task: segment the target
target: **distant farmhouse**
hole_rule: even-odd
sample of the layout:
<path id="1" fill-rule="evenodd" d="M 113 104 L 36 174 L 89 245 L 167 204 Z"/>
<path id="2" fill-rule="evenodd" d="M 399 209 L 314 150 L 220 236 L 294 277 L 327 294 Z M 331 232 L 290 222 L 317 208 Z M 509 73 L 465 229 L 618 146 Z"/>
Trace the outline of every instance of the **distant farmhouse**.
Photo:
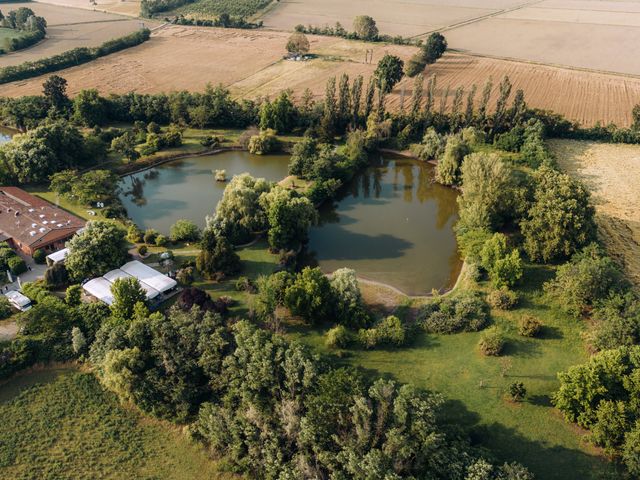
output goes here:
<path id="1" fill-rule="evenodd" d="M 19 188 L 13 187 L 0 187 L 0 241 L 7 241 L 9 245 L 27 255 L 31 256 L 36 250 L 41 249 L 48 253 L 56 251 L 64 247 L 65 242 L 69 239 L 80 229 L 84 227 L 85 221 L 55 206 L 44 200 L 34 196 Z"/>

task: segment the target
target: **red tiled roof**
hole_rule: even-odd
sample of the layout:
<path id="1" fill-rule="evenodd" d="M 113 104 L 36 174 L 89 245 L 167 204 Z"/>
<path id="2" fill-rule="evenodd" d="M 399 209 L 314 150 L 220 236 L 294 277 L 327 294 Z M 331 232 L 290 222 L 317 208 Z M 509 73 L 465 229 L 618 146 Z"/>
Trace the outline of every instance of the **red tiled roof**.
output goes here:
<path id="1" fill-rule="evenodd" d="M 55 206 L 44 200 L 16 187 L 0 187 L 0 233 L 22 244 L 36 248 L 70 236 L 76 231 L 84 226 L 85 221 Z"/>

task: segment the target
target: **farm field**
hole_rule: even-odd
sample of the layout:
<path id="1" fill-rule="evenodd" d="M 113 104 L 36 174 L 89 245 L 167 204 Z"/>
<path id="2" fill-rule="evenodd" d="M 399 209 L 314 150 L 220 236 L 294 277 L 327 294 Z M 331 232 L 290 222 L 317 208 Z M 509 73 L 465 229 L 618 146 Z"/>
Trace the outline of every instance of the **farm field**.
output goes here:
<path id="1" fill-rule="evenodd" d="M 71 7 L 85 9 L 95 11 L 99 11 L 129 16 L 138 17 L 140 12 L 140 0 L 94 0 L 93 3 L 88 0 L 38 0 L 42 3 L 67 7 Z"/>
<path id="2" fill-rule="evenodd" d="M 638 185 L 640 185 L 640 147 L 635 145 L 606 144 L 593 142 L 566 140 L 550 140 L 549 145 L 561 167 L 569 173 L 580 179 L 591 191 L 594 197 L 597 213 L 596 217 L 602 238 L 610 253 L 621 260 L 633 282 L 640 287 L 640 260 L 638 253 L 640 246 L 640 200 L 638 196 Z"/>
<path id="3" fill-rule="evenodd" d="M 0 56 L 0 67 L 15 65 L 28 61 L 32 61 L 62 53 L 77 47 L 95 47 L 108 40 L 126 35 L 140 29 L 141 22 L 123 16 L 56 5 L 30 2 L 26 3 L 13 3 L 3 8 L 5 12 L 22 7 L 27 7 L 32 9 L 36 15 L 45 17 L 47 24 L 47 34 L 45 40 L 32 47 Z"/>
<path id="4" fill-rule="evenodd" d="M 0 413 L 3 419 L 3 427 L 0 431 L 0 442 L 3 446 L 3 454 L 0 460 L 0 477 L 16 479 L 38 478 L 111 479 L 150 478 L 169 480 L 203 479 L 228 480 L 239 477 L 219 472 L 202 447 L 188 440 L 177 427 L 148 418 L 129 408 L 120 406 L 115 396 L 104 391 L 92 374 L 79 372 L 73 367 L 57 366 L 20 375 L 2 384 L 0 392 Z"/>
<path id="5" fill-rule="evenodd" d="M 409 2 L 398 0 L 355 0 L 348 2 L 337 0 L 284 0 L 261 16 L 267 28 L 292 30 L 297 24 L 321 26 L 327 25 L 332 26 L 339 22 L 350 31 L 355 16 L 366 14 L 375 19 L 381 33 L 408 37 L 417 36 L 455 24 L 471 20 L 518 6 L 525 0 L 457 0 L 453 1 L 439 0 L 420 0 Z"/>
<path id="6" fill-rule="evenodd" d="M 144 44 L 59 73 L 69 81 L 69 93 L 74 94 L 83 89 L 96 88 L 104 93 L 137 91 L 141 94 L 184 89 L 202 91 L 207 82 L 228 86 L 235 95 L 251 98 L 275 95 L 285 89 L 291 89 L 299 96 L 307 87 L 321 99 L 327 79 L 345 73 L 354 76 L 361 74 L 367 78 L 373 73 L 377 61 L 387 52 L 408 59 L 415 51 L 415 47 L 380 44 L 368 44 L 331 37 L 310 36 L 312 52 L 320 57 L 307 63 L 281 60 L 289 33 L 169 26 L 154 32 L 150 41 Z M 449 85 L 449 105 L 457 86 L 468 88 L 476 82 L 480 89 L 489 76 L 497 84 L 504 75 L 509 75 L 515 89 L 522 88 L 525 92 L 527 103 L 537 108 L 551 109 L 585 125 L 613 122 L 622 127 L 631 124 L 631 108 L 640 98 L 640 79 L 449 53 L 426 71 L 428 75 L 437 74 L 437 95 L 443 95 Z M 15 96 L 40 93 L 44 76 L 0 86 L 0 95 Z M 388 109 L 400 108 L 403 87 L 407 105 L 413 85 L 412 79 L 404 79 L 387 99 Z M 368 47 L 374 50 L 374 64 L 364 64 L 365 51 Z M 216 61 L 216 59 L 234 58 L 233 62 Z"/>
<path id="7" fill-rule="evenodd" d="M 182 6 L 171 13 L 180 14 L 195 18 L 212 19 L 223 13 L 244 18 L 250 18 L 262 9 L 268 6 L 272 0 L 197 0 L 196 2 Z M 165 11 L 157 15 L 159 17 L 164 17 Z"/>
<path id="8" fill-rule="evenodd" d="M 549 64 L 553 64 L 638 75 L 640 71 L 640 59 L 633 53 L 640 39 L 640 3 L 628 1 L 545 0 L 537 2 L 529 2 L 527 6 L 447 30 L 445 34 L 451 47 L 465 52 L 526 60 Z"/>

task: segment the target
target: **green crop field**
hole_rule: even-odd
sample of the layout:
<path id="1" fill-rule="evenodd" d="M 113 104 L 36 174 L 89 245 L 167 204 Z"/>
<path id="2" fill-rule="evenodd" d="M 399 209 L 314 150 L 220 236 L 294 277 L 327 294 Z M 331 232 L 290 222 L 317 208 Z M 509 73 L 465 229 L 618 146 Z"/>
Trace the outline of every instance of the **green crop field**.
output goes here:
<path id="1" fill-rule="evenodd" d="M 114 395 L 104 391 L 92 374 L 79 372 L 72 367 L 46 369 L 17 377 L 0 386 L 0 416 L 2 423 L 0 430 L 0 478 L 17 480 L 24 479 L 130 479 L 134 478 L 178 480 L 239 478 L 233 475 L 220 473 L 201 446 L 186 438 L 177 427 L 143 417 L 137 412 L 119 405 Z"/>
<path id="2" fill-rule="evenodd" d="M 528 268 L 520 290 L 522 296 L 518 309 L 508 312 L 492 311 L 492 321 L 508 338 L 503 357 L 486 357 L 480 354 L 477 344 L 483 332 L 446 335 L 421 334 L 406 348 L 373 351 L 355 350 L 345 352 L 335 361 L 362 367 L 373 374 L 388 376 L 398 381 L 441 392 L 447 400 L 445 413 L 449 419 L 472 428 L 473 440 L 497 453 L 500 461 L 518 461 L 527 466 L 539 479 L 601 479 L 614 470 L 584 438 L 584 433 L 567 423 L 551 404 L 551 395 L 558 388 L 557 373 L 586 360 L 587 356 L 581 336 L 585 326 L 550 305 L 542 296 L 541 285 L 553 274 L 550 268 L 537 266 Z M 324 346 L 323 330 L 295 326 L 290 331 L 292 336 L 326 353 L 334 353 Z M 518 319 L 526 313 L 538 318 L 546 325 L 540 337 L 532 339 L 519 336 L 517 332 Z M 506 399 L 508 387 L 512 382 L 523 382 L 528 391 L 524 402 L 514 403 Z"/>
<path id="3" fill-rule="evenodd" d="M 176 10 L 176 13 L 192 16 L 203 19 L 208 18 L 214 18 L 224 13 L 234 16 L 246 18 L 256 14 L 271 3 L 271 0 L 199 0 L 194 3 L 188 4 Z"/>

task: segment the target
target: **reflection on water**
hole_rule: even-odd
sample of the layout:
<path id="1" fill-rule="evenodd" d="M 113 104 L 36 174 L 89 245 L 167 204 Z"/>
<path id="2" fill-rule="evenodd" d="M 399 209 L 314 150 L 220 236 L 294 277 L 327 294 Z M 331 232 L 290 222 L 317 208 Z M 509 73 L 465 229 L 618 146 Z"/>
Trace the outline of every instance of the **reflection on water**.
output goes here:
<path id="1" fill-rule="evenodd" d="M 452 286 L 459 272 L 461 264 L 452 227 L 457 219 L 456 193 L 450 189 L 434 183 L 432 167 L 423 163 L 405 159 L 379 158 L 373 166 L 357 176 L 344 190 L 342 197 L 335 203 L 321 208 L 319 225 L 311 230 L 309 249 L 313 258 L 327 272 L 343 267 L 354 268 L 361 277 L 390 284 L 409 294 L 417 295 Z"/>
<path id="2" fill-rule="evenodd" d="M 153 228 L 165 234 L 176 220 L 183 218 L 192 220 L 202 228 L 205 223 L 205 217 L 213 213 L 227 183 L 216 182 L 212 170 L 223 169 L 227 171 L 227 178 L 246 172 L 254 176 L 277 182 L 287 175 L 288 155 L 273 155 L 259 156 L 237 151 L 233 151 L 211 156 L 197 157 L 171 162 L 142 172 L 124 177 L 121 182 L 121 199 L 131 219 L 142 229 Z"/>
<path id="3" fill-rule="evenodd" d="M 14 134 L 18 132 L 15 131 L 4 127 L 0 127 L 0 144 L 6 143 L 6 142 L 10 141 Z"/>

